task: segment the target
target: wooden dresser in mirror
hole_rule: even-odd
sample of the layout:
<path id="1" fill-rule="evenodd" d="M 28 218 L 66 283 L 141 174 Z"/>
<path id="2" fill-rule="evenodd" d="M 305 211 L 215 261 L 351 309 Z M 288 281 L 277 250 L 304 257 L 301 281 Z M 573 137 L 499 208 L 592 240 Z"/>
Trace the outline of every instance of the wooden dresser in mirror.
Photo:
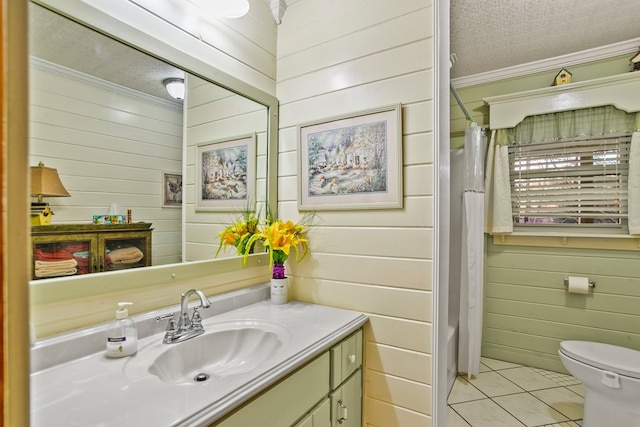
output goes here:
<path id="1" fill-rule="evenodd" d="M 150 266 L 152 258 L 152 223 L 130 223 L 128 224 L 72 224 L 32 226 L 31 238 L 32 258 L 32 279 L 39 279 L 70 276 L 141 267 Z"/>

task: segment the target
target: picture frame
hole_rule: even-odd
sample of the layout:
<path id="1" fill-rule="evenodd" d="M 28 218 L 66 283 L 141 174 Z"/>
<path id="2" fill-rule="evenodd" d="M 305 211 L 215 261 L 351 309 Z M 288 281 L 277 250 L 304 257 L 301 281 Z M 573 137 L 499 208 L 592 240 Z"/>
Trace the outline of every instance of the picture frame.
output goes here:
<path id="1" fill-rule="evenodd" d="M 197 145 L 196 150 L 195 173 L 195 211 L 243 211 L 255 203 L 256 175 L 256 134 L 252 133 L 222 140 L 213 141 Z"/>
<path id="2" fill-rule="evenodd" d="M 162 172 L 162 177 L 163 188 L 162 195 L 162 206 L 165 207 L 178 208 L 182 207 L 182 173 L 166 172 Z"/>
<path id="3" fill-rule="evenodd" d="M 403 207 L 402 130 L 401 104 L 392 105 L 307 123 L 298 126 L 298 171 L 299 181 L 298 210 L 396 209 Z"/>

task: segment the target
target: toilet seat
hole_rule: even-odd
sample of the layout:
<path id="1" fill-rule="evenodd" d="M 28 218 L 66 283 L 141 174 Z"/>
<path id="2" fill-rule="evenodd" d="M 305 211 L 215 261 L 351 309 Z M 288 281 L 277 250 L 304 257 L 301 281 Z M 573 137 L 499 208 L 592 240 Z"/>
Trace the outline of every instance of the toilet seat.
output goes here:
<path id="1" fill-rule="evenodd" d="M 591 366 L 633 378 L 640 379 L 640 351 L 612 345 L 601 343 L 582 341 L 562 341 L 560 344 L 560 351 L 565 355 Z"/>

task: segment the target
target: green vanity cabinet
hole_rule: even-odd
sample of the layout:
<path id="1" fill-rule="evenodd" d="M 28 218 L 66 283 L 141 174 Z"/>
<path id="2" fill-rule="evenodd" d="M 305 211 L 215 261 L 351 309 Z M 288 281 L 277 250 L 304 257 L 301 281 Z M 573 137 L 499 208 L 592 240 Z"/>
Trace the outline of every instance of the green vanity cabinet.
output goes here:
<path id="1" fill-rule="evenodd" d="M 222 420 L 210 425 L 218 427 L 245 427 L 250 426 L 273 427 L 360 427 L 362 416 L 362 351 L 363 333 L 360 329 L 336 345 L 250 401 Z"/>

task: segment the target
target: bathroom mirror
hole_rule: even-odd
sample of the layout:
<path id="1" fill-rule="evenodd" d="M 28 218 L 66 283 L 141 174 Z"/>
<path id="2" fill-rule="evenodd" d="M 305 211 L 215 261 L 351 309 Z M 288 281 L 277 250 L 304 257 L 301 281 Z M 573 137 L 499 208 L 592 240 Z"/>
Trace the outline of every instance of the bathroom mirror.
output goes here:
<path id="1" fill-rule="evenodd" d="M 278 107 L 276 99 L 226 75 L 222 85 L 215 81 L 218 76 L 191 72 L 175 58 L 164 60 L 103 34 L 36 3 L 30 2 L 30 132 L 29 162 L 32 167 L 41 161 L 47 166 L 56 168 L 71 197 L 44 197 L 53 210 L 52 224 L 90 224 L 94 216 L 109 213 L 110 207 L 125 215 L 130 208 L 133 222 L 152 223 L 152 266 L 213 259 L 217 243 L 216 230 L 236 218 L 240 211 L 198 212 L 194 209 L 195 176 L 196 149 L 199 145 L 253 135 L 256 157 L 254 192 L 247 199 L 249 205 L 265 201 L 275 208 L 275 157 L 277 153 L 276 129 L 271 112 Z M 185 100 L 176 100 L 167 93 L 163 80 L 177 78 L 185 79 L 187 93 Z M 39 279 L 31 284 L 46 283 L 50 279 Z M 167 194 L 174 198 L 167 203 Z"/>

